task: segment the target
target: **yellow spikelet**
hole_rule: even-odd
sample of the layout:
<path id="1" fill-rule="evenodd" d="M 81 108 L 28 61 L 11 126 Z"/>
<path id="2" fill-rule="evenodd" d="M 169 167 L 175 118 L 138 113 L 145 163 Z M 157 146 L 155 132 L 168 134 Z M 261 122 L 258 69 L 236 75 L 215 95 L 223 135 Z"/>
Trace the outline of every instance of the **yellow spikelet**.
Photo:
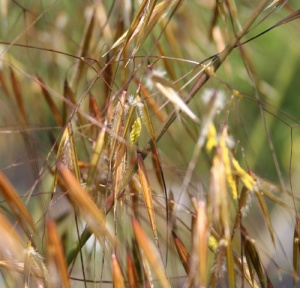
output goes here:
<path id="1" fill-rule="evenodd" d="M 225 128 L 220 139 L 220 145 L 222 153 L 222 158 L 225 168 L 226 175 L 227 181 L 231 189 L 232 193 L 234 199 L 237 199 L 238 194 L 237 191 L 236 184 L 233 177 L 230 160 L 228 147 L 227 146 L 226 141 L 227 133 L 227 129 Z"/>
<path id="2" fill-rule="evenodd" d="M 255 188 L 256 184 L 257 184 L 255 179 L 243 169 L 241 167 L 236 159 L 232 158 L 232 164 L 234 168 L 235 169 L 237 174 L 240 178 L 243 183 L 248 189 L 252 191 Z"/>
<path id="3" fill-rule="evenodd" d="M 133 125 L 132 124 L 132 129 L 130 133 L 130 142 L 132 145 L 136 143 L 137 142 L 139 137 L 141 133 L 142 128 L 141 121 L 140 117 L 138 117 L 135 121 Z"/>
<path id="4" fill-rule="evenodd" d="M 210 249 L 214 252 L 217 250 L 218 246 L 218 242 L 216 238 L 215 237 L 211 235 L 209 238 L 208 245 Z"/>
<path id="5" fill-rule="evenodd" d="M 207 136 L 207 140 L 206 149 L 209 153 L 214 147 L 216 147 L 218 143 L 217 138 L 216 128 L 215 127 L 213 123 L 212 123 L 209 128 Z"/>

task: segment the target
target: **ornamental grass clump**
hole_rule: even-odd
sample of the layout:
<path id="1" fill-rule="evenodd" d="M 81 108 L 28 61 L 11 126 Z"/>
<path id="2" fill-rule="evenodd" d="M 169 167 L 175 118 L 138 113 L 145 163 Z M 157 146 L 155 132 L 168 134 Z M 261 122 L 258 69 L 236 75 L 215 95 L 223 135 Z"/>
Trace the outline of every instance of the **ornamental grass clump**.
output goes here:
<path id="1" fill-rule="evenodd" d="M 222 1 L 145 0 L 141 1 L 39 1 L 2 1 L 0 39 L 1 150 L 0 199 L 0 287 L 297 287 L 299 283 L 299 180 L 299 118 L 297 97 L 300 54 L 297 45 L 300 12 L 297 1 L 256 1 L 252 2 Z"/>

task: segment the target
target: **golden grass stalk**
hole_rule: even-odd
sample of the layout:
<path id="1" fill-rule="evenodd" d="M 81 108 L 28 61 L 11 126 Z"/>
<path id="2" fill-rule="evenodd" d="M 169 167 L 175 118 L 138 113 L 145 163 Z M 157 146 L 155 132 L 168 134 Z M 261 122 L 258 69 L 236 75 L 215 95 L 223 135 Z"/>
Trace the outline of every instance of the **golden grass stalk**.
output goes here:
<path id="1" fill-rule="evenodd" d="M 196 252 L 197 250 L 197 262 L 200 284 L 200 286 L 206 287 L 207 283 L 208 261 L 208 239 L 209 235 L 208 224 L 206 214 L 206 206 L 204 202 L 199 201 L 197 206 L 197 210 L 196 227 L 194 235 L 194 247 Z"/>

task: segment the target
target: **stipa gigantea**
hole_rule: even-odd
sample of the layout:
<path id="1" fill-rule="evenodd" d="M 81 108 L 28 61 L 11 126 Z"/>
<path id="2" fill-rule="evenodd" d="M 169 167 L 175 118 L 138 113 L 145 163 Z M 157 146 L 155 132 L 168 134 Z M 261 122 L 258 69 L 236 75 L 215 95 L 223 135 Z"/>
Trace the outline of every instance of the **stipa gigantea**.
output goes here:
<path id="1" fill-rule="evenodd" d="M 28 238 L 32 228 L 27 213 L 35 220 L 45 214 L 53 216 L 60 235 L 68 235 L 65 245 L 67 252 L 67 264 L 74 263 L 74 269 L 69 268 L 74 281 L 96 285 L 107 280 L 121 286 L 129 279 L 133 282 L 168 285 L 171 281 L 192 268 L 201 282 L 211 286 L 226 283 L 222 274 L 229 276 L 231 287 L 239 274 L 253 287 L 257 287 L 256 274 L 261 279 L 264 269 L 254 269 L 260 266 L 252 256 L 261 253 L 259 241 L 248 243 L 244 251 L 248 256 L 247 263 L 242 259 L 237 241 L 241 227 L 246 227 L 248 234 L 255 239 L 253 231 L 248 231 L 252 209 L 259 209 L 272 242 L 276 237 L 268 205 L 272 202 L 289 211 L 293 192 L 281 187 L 268 185 L 265 179 L 255 175 L 267 172 L 249 160 L 251 153 L 247 143 L 259 142 L 252 134 L 249 139 L 240 135 L 248 130 L 240 124 L 248 121 L 248 111 L 260 105 L 270 118 L 286 121 L 288 127 L 295 132 L 293 125 L 297 122 L 270 104 L 271 98 L 259 100 L 251 95 L 251 88 L 241 85 L 247 81 L 246 71 L 263 80 L 262 72 L 254 73 L 257 64 L 265 61 L 248 61 L 246 48 L 252 50 L 256 40 L 246 46 L 244 37 L 258 15 L 264 17 L 269 12 L 261 12 L 271 4 L 273 8 L 281 1 L 261 1 L 247 22 L 243 17 L 255 6 L 243 10 L 243 4 L 232 1 L 216 3 L 216 8 L 196 1 L 149 1 L 127 1 L 128 6 L 117 10 L 115 3 L 76 4 L 70 8 L 52 4 L 52 15 L 28 2 L 25 7 L 4 1 L 1 17 L 4 22 L 1 38 L 9 41 L 6 52 L 10 58 L 1 58 L 0 77 L 2 93 L 13 98 L 2 99 L 6 139 L 20 132 L 35 145 L 29 154 L 30 159 L 39 169 L 28 197 L 30 207 L 25 208 L 13 199 L 20 197 L 17 193 L 6 192 L 5 202 L 1 204 L 6 216 L 17 220 L 16 229 L 27 227 L 24 238 Z M 199 226 L 196 235 L 201 235 L 201 242 L 191 241 L 191 229 L 185 218 L 198 216 L 203 209 L 186 201 L 192 193 L 198 201 L 207 200 L 207 219 L 212 239 L 207 245 L 212 250 L 208 254 L 215 263 L 211 277 L 206 276 L 203 267 L 194 267 L 190 257 L 192 245 L 195 250 L 205 242 Z M 56 201 L 50 205 L 47 197 L 54 189 L 48 186 L 51 176 L 45 167 L 52 167 L 57 157 L 70 169 L 58 166 L 61 173 L 57 182 L 71 198 L 73 207 L 81 213 L 83 221 L 79 223 L 77 245 L 72 251 L 74 237 L 68 216 L 73 212 L 66 209 L 62 217 L 55 215 Z M 208 84 L 216 91 L 221 89 L 234 96 L 226 102 L 226 108 L 219 113 L 212 110 L 214 100 L 192 106 L 188 105 L 192 98 L 197 99 L 197 93 L 209 78 Z M 160 249 L 169 249 L 175 261 L 164 258 L 156 246 L 152 247 L 155 222 L 157 238 L 162 239 L 166 214 L 177 219 L 172 227 L 178 255 L 160 242 Z M 145 236 L 138 230 L 136 222 L 126 225 L 126 236 L 121 229 L 114 236 L 110 228 L 111 214 L 120 198 L 123 202 L 122 214 L 114 214 L 118 228 L 133 215 L 141 223 Z M 71 143 L 70 132 L 61 138 L 58 156 L 51 152 L 45 154 L 39 146 L 49 151 L 52 145 L 45 140 L 48 136 L 54 139 L 68 121 L 74 125 L 75 140 Z M 139 83 L 148 70 L 147 61 L 157 61 L 167 71 L 167 75 L 150 75 L 156 86 L 156 92 Z M 124 113 L 128 96 L 136 90 L 139 85 L 143 103 L 147 103 L 148 113 L 142 112 Z M 138 151 L 142 157 L 144 189 L 153 195 L 152 205 L 143 203 L 141 183 L 137 175 L 138 167 L 134 157 Z M 25 168 L 26 160 L 17 161 L 22 149 L 16 148 L 14 161 L 4 167 L 10 177 L 13 173 L 20 180 L 19 168 Z M 138 264 L 134 264 L 138 274 L 135 278 L 125 267 L 124 254 L 139 250 Z M 218 46 L 219 54 L 211 56 L 217 50 L 209 40 L 205 28 L 210 26 L 206 16 L 215 11 L 216 15 L 211 28 L 218 28 L 221 39 L 216 32 L 213 39 Z M 19 13 L 10 14 L 10 8 L 20 9 L 27 20 L 21 28 L 17 25 L 20 17 L 12 25 L 10 20 Z M 37 243 L 38 253 L 42 255 L 43 235 L 41 219 L 34 239 Z M 280 25 L 297 18 L 299 14 L 282 15 L 288 11 L 285 5 L 276 16 L 284 18 Z M 158 185 L 155 184 L 145 158 L 151 152 Z M 295 72 L 291 63 L 276 76 L 280 80 Z M 226 63 L 234 65 L 224 73 L 217 71 L 229 54 L 233 57 Z M 165 206 L 159 200 L 163 191 L 173 190 L 174 198 L 166 199 Z M 236 137 L 237 145 L 233 148 L 229 145 L 225 127 Z M 86 241 L 92 235 L 97 235 L 96 243 L 102 243 L 100 250 L 96 244 L 92 249 Z M 165 101 L 173 102 L 164 107 L 154 98 L 157 90 Z M 100 57 L 108 42 L 114 44 L 106 59 Z M 298 246 L 294 244 L 294 271 L 298 266 Z M 14 190 L 25 191 L 30 184 L 23 186 L 13 180 Z M 6 239 L 8 249 L 21 246 L 14 242 L 10 246 L 8 239 L 16 235 L 12 231 Z M 5 101 L 17 101 L 7 116 Z M 245 161 L 240 160 L 239 144 L 245 148 Z M 178 198 L 178 191 L 185 180 L 183 199 Z M 183 111 L 182 121 L 175 121 L 179 114 L 170 108 Z M 247 207 L 247 199 L 253 199 L 247 215 L 242 210 Z M 284 60 L 297 63 L 290 52 Z M 268 87 L 264 81 L 258 81 L 258 89 Z M 1 150 L 8 154 L 12 145 L 7 145 Z M 129 247 L 114 245 L 119 239 Z M 170 37 L 173 30 L 180 45 Z M 49 252 L 49 261 L 59 258 Z M 109 280 L 102 271 L 111 271 Z M 232 49 L 241 53 L 243 62 Z M 51 239 L 48 243 L 50 249 L 55 241 Z M 45 99 L 40 102 L 41 88 Z M 146 254 L 149 246 L 154 255 Z M 168 174 L 168 165 L 175 167 Z M 268 44 L 268 54 L 274 49 Z M 298 239 L 295 227 L 294 242 Z M 81 223 L 88 223 L 87 231 Z M 246 112 L 240 107 L 246 103 Z M 195 148 L 199 134 L 201 140 Z M 282 196 L 284 192 L 287 196 L 286 202 Z M 72 21 L 74 14 L 79 21 Z M 190 151 L 195 152 L 191 161 Z M 285 36 L 283 43 L 291 39 Z M 254 176 L 248 167 L 256 171 Z M 72 149 L 79 154 L 74 157 Z M 126 158 L 133 155 L 132 162 Z M 203 149 L 206 140 L 207 151 Z M 12 62 L 13 57 L 20 62 Z M 293 152 L 293 162 L 297 154 Z M 104 245 L 103 235 L 107 236 Z M 180 168 L 182 177 L 178 177 Z M 75 257 L 81 251 L 81 257 Z"/>

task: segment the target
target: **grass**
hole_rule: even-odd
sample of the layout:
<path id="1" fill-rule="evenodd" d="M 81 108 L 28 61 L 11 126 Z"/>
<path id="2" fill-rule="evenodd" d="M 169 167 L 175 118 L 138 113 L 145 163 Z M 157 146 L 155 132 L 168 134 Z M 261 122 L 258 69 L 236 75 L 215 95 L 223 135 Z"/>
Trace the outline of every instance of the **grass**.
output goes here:
<path id="1" fill-rule="evenodd" d="M 297 43 L 299 12 L 296 1 L 259 1 L 252 3 L 229 1 L 210 2 L 200 1 L 90 1 L 74 3 L 67 1 L 3 1 L 1 13 L 0 50 L 1 139 L 0 204 L 1 240 L 0 253 L 1 287 L 162 287 L 290 287 L 299 285 L 299 202 L 297 174 L 299 170 L 297 145 L 299 138 L 297 65 L 299 58 Z"/>

